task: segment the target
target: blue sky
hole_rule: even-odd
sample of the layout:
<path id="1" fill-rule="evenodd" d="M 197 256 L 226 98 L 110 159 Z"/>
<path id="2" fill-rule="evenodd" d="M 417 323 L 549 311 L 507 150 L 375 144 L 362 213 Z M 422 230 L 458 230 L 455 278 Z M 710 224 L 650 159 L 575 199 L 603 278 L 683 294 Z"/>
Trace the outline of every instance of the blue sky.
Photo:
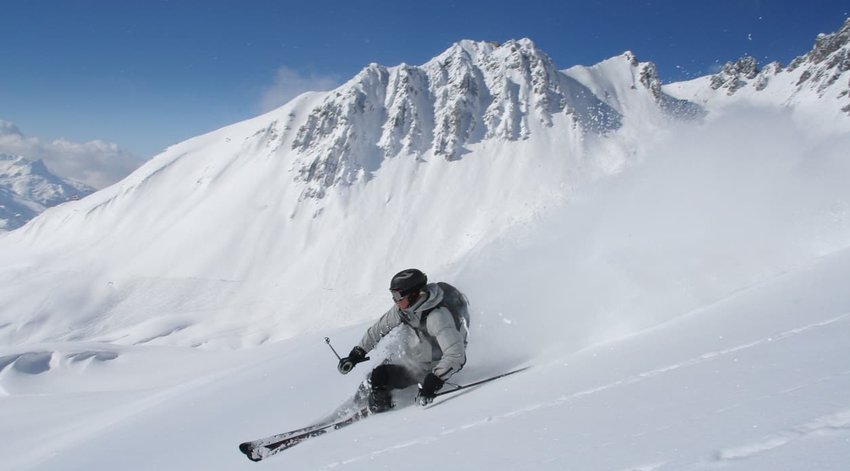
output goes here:
<path id="1" fill-rule="evenodd" d="M 148 158 L 173 143 L 256 115 L 307 87 L 329 88 L 348 79 L 371 61 L 390 66 L 404 62 L 420 65 L 461 39 L 504 41 L 527 36 L 552 57 L 560 69 L 579 64 L 589 65 L 631 49 L 641 61 L 655 61 L 665 83 L 711 73 L 723 63 L 749 53 L 764 63 L 775 60 L 785 63 L 810 49 L 818 33 L 838 30 L 850 11 L 848 0 L 723 0 L 547 1 L 519 0 L 406 2 L 402 1 L 286 1 L 47 0 L 0 1 L 0 119 L 14 123 L 24 134 L 48 141 L 61 137 L 78 143 L 101 138 L 139 157 Z"/>

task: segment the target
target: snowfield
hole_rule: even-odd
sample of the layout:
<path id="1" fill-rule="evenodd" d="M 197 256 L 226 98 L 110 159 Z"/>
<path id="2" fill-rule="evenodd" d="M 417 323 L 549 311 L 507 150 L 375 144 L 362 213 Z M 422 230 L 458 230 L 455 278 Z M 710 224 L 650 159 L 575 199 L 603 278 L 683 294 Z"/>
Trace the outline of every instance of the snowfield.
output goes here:
<path id="1" fill-rule="evenodd" d="M 313 121 L 363 109 L 394 83 L 440 72 L 438 63 L 384 70 L 374 64 L 335 93 L 303 95 L 272 113 L 173 146 L 123 181 L 81 200 L 52 208 L 21 229 L 0 235 L 0 470 L 141 470 L 162 469 L 433 470 L 846 470 L 850 464 L 850 238 L 850 119 L 816 93 L 788 92 L 795 80 L 783 76 L 765 89 L 774 99 L 746 91 L 736 98 L 713 98 L 706 81 L 641 88 L 649 68 L 626 53 L 590 68 L 570 68 L 559 77 L 527 40 L 507 50 L 466 42 L 439 57 L 474 57 L 465 67 L 492 65 L 480 83 L 494 101 L 512 89 L 518 99 L 482 110 L 459 98 L 453 110 L 477 123 L 515 124 L 529 135 L 454 142 L 464 152 L 450 158 L 428 152 L 385 155 L 379 163 L 348 161 L 340 142 L 361 146 L 364 135 L 422 147 L 424 135 L 445 136 L 416 120 L 397 135 L 375 110 L 325 128 Z M 468 364 L 451 382 L 464 384 L 526 365 L 527 371 L 414 407 L 410 390 L 397 393 L 398 408 L 306 442 L 257 464 L 248 461 L 237 449 L 239 443 L 311 424 L 348 399 L 395 338 L 391 336 L 348 376 L 339 375 L 326 335 L 341 354 L 356 344 L 366 327 L 391 305 L 386 288 L 390 275 L 411 265 L 463 289 L 472 301 Z M 533 80 L 549 77 L 549 94 L 598 93 L 556 111 L 510 66 L 510 88 L 489 60 L 514 61 L 519 53 L 529 54 Z M 386 110 L 406 109 L 420 120 L 439 112 L 421 94 L 404 105 L 385 96 Z M 323 135 L 304 148 L 341 153 L 335 163 L 293 148 L 304 128 Z M 602 115 L 621 128 L 587 131 L 580 124 Z M 819 108 L 839 120 L 826 128 L 808 118 Z M 669 115 L 691 99 L 705 114 Z M 517 116 L 515 103 L 530 104 Z M 834 83 L 845 87 L 850 73 Z"/>
<path id="2" fill-rule="evenodd" d="M 533 369 L 436 402 L 425 410 L 409 406 L 302 444 L 262 463 L 250 463 L 235 448 L 240 442 L 308 423 L 344 400 L 368 368 L 361 364 L 349 377 L 340 377 L 321 338 L 304 338 L 226 354 L 160 347 L 118 349 L 118 358 L 54 372 L 57 376 L 38 384 L 38 376 L 12 369 L 3 373 L 7 396 L 2 398 L 4 469 L 235 469 L 256 467 L 300 469 L 431 469 L 435 455 L 447 460 L 449 469 L 717 469 L 845 469 L 850 448 L 850 361 L 850 294 L 845 288 L 850 271 L 850 252 L 845 251 L 817 261 L 806 268 L 736 294 L 657 327 L 575 352 L 551 349 L 536 356 L 493 362 L 484 341 L 471 345 L 471 362 L 456 380 L 472 380 L 521 364 L 534 364 Z M 355 342 L 359 327 L 330 332 L 339 345 Z M 60 358 L 59 346 L 36 346 Z M 483 318 L 478 338 L 487 334 Z"/>

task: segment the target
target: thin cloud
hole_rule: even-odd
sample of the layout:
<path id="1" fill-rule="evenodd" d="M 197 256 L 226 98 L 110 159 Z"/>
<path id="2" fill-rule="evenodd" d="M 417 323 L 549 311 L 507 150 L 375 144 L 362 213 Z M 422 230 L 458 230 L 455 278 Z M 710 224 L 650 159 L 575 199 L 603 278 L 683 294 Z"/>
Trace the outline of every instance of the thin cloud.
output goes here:
<path id="1" fill-rule="evenodd" d="M 283 105 L 302 93 L 310 91 L 324 91 L 333 89 L 340 85 L 338 77 L 307 72 L 298 71 L 282 65 L 276 71 L 274 83 L 265 90 L 262 94 L 259 106 L 262 112 L 270 111 Z"/>
<path id="2" fill-rule="evenodd" d="M 77 181 L 98 189 L 110 185 L 125 177 L 142 163 L 141 159 L 121 149 L 117 144 L 99 140 L 80 143 L 64 139 L 45 141 L 36 137 L 27 137 L 12 123 L 0 120 L 0 152 L 20 155 L 32 160 L 42 160 L 52 173 L 63 178 Z"/>

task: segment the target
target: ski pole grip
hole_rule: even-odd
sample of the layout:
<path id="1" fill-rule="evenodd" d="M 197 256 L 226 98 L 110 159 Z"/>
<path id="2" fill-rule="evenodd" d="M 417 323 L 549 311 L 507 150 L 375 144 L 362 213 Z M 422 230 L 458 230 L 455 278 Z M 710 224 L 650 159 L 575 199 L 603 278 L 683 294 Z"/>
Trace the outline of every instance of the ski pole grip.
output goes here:
<path id="1" fill-rule="evenodd" d="M 354 363 L 349 361 L 345 361 L 341 362 L 338 369 L 340 373 L 344 374 L 348 374 L 353 368 L 354 367 Z"/>

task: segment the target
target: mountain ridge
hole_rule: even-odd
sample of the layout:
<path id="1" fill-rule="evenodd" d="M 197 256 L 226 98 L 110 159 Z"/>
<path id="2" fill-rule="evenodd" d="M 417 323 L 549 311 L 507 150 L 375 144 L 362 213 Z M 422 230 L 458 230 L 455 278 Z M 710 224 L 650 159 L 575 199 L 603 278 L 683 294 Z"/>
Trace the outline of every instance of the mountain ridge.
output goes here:
<path id="1" fill-rule="evenodd" d="M 339 183 L 350 183 L 375 171 L 383 159 L 405 154 L 420 158 L 429 153 L 450 161 L 458 159 L 469 150 L 464 146 L 490 139 L 513 141 L 527 139 L 531 133 L 529 121 L 552 128 L 554 115 L 565 114 L 581 132 L 603 133 L 619 126 L 619 117 L 578 83 L 558 72 L 551 60 L 528 39 L 507 42 L 498 47 L 491 43 L 466 40 L 457 43 L 422 66 L 401 65 L 389 68 L 376 64 L 369 65 L 350 81 L 328 95 L 319 107 L 315 108 L 298 131 L 291 148 L 303 154 L 297 165 L 297 179 L 310 185 L 304 196 L 322 198 L 329 187 Z"/>
<path id="2" fill-rule="evenodd" d="M 850 69 L 850 19 L 847 19 L 836 32 L 819 34 L 811 49 L 792 60 L 786 67 L 776 60 L 761 67 L 755 58 L 747 56 L 725 63 L 718 73 L 684 82 L 665 85 L 664 89 L 675 96 L 713 107 L 728 105 L 739 99 L 790 107 L 806 107 L 808 102 L 823 100 L 827 103 L 835 103 L 828 118 L 821 119 L 827 127 L 838 121 L 840 129 L 846 129 L 846 117 L 850 115 L 850 80 L 841 80 Z"/>

